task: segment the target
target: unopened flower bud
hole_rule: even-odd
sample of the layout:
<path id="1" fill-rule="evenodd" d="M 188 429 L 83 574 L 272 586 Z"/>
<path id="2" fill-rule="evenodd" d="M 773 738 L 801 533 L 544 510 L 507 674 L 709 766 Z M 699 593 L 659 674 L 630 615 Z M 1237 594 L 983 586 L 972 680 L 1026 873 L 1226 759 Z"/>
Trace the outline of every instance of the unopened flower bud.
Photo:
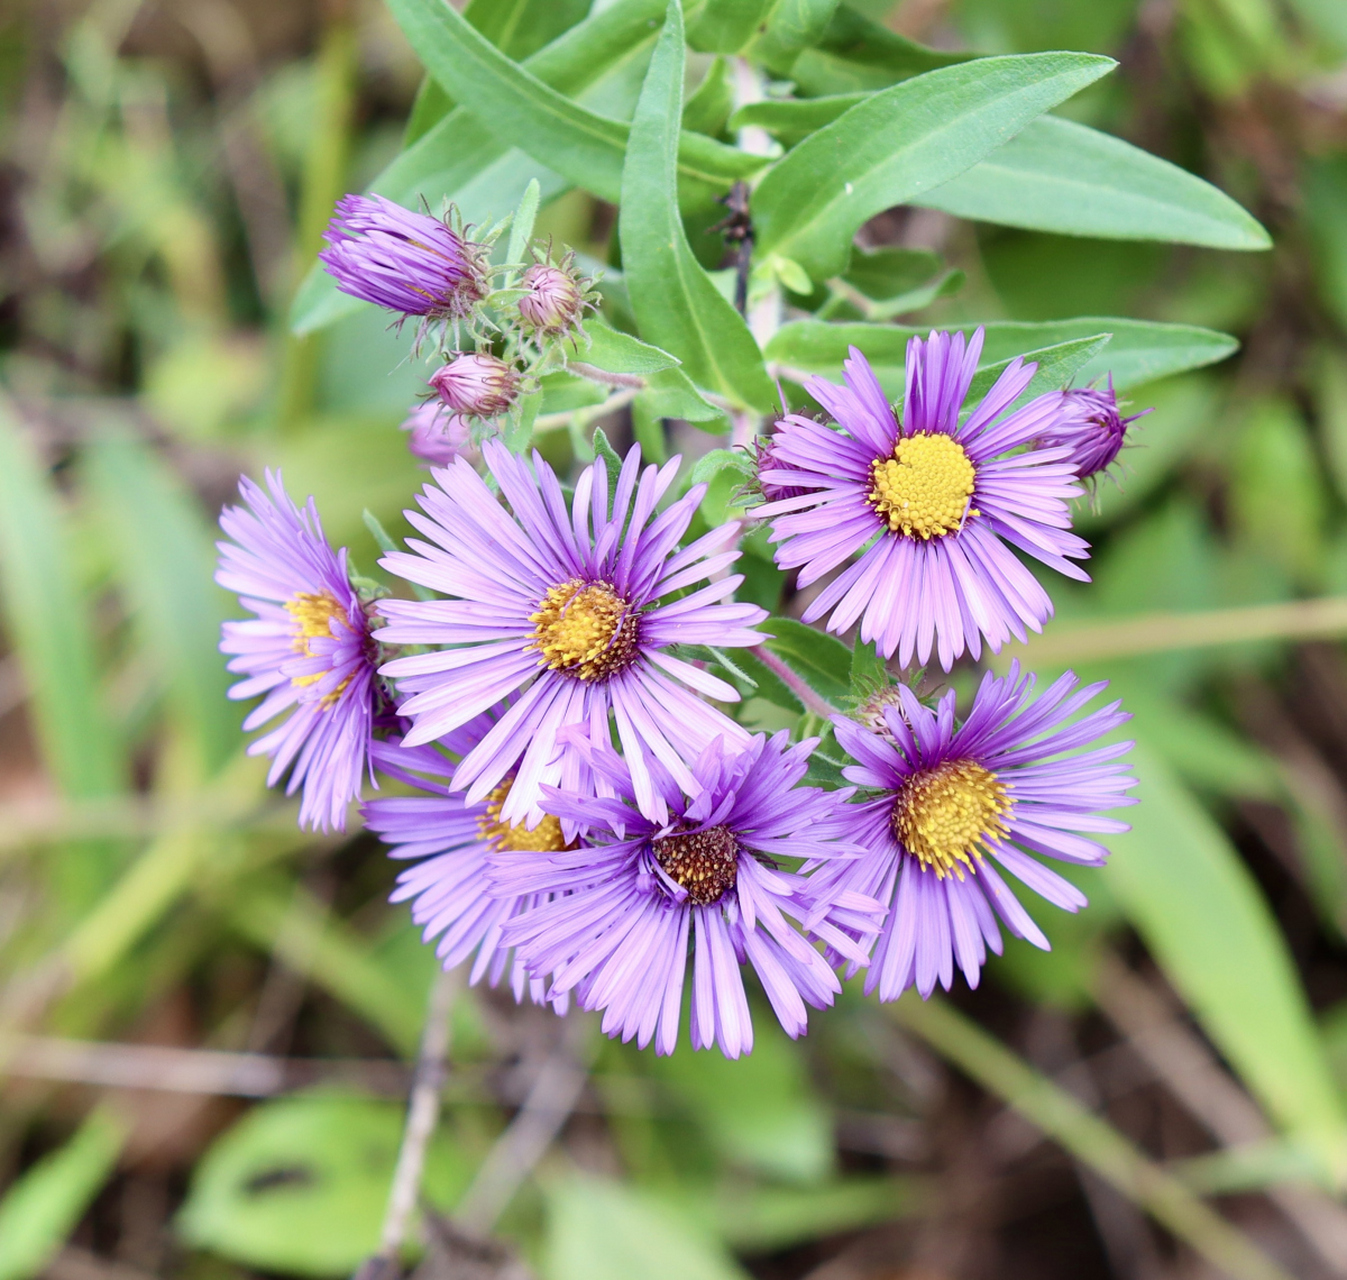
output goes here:
<path id="1" fill-rule="evenodd" d="M 485 353 L 461 354 L 439 369 L 428 381 L 452 412 L 472 417 L 491 418 L 507 412 L 519 397 L 520 375 L 516 369 L 493 355 Z"/>
<path id="2" fill-rule="evenodd" d="M 1080 480 L 1088 479 L 1101 473 L 1115 461 L 1124 444 L 1128 426 L 1151 409 L 1125 418 L 1121 416 L 1110 376 L 1107 389 L 1091 388 L 1070 389 L 1061 393 L 1061 412 L 1059 417 L 1037 441 L 1038 447 L 1068 447 L 1071 451 L 1070 459 Z"/>
<path id="3" fill-rule="evenodd" d="M 766 504 L 802 496 L 812 490 L 781 482 L 781 478 L 784 473 L 794 469 L 789 462 L 779 457 L 780 435 L 775 431 L 769 435 L 758 438 L 755 443 L 755 469 L 753 479 L 750 483 L 750 491 L 754 486 Z"/>
<path id="4" fill-rule="evenodd" d="M 447 466 L 457 457 L 463 456 L 474 463 L 480 455 L 478 450 L 471 443 L 467 418 L 454 413 L 439 400 L 428 400 L 415 406 L 401 425 L 401 429 L 409 432 L 408 447 L 413 455 L 432 465 Z"/>
<path id="5" fill-rule="evenodd" d="M 522 275 L 520 286 L 528 291 L 518 302 L 519 315 L 525 325 L 547 336 L 560 336 L 577 327 L 585 304 L 584 292 L 572 273 L 561 267 L 540 263 L 529 267 Z"/>
<path id="6" fill-rule="evenodd" d="M 400 313 L 436 319 L 467 316 L 486 295 L 489 282 L 483 260 L 484 250 L 439 220 L 404 208 L 380 196 L 347 195 L 340 200 L 324 236 L 328 246 L 318 256 L 343 292 Z"/>

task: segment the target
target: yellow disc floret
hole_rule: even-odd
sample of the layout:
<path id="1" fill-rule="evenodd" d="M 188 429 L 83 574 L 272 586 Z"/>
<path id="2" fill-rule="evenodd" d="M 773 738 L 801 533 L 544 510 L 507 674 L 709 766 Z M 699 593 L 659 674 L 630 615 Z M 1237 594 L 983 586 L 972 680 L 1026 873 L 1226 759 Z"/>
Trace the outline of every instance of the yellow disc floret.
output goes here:
<path id="1" fill-rule="evenodd" d="M 318 593 L 298 593 L 285 603 L 285 608 L 296 624 L 292 644 L 294 651 L 309 657 L 315 656 L 309 641 L 317 637 L 329 638 L 333 636 L 332 621 L 335 616 L 345 622 L 347 615 L 346 610 L 330 591 Z M 295 686 L 308 686 L 322 679 L 325 671 L 291 677 Z M 349 678 L 336 690 L 324 697 L 324 703 L 329 704 L 336 699 L 349 682 Z"/>
<path id="2" fill-rule="evenodd" d="M 976 469 L 961 445 L 949 435 L 922 432 L 898 440 L 892 457 L 876 459 L 872 465 L 873 485 L 867 498 L 891 531 L 928 539 L 960 529 L 967 516 L 979 514 L 968 506 L 975 487 Z"/>
<path id="3" fill-rule="evenodd" d="M 585 681 L 605 679 L 626 666 L 636 654 L 638 615 L 609 584 L 572 579 L 550 589 L 528 620 L 534 624 L 533 639 L 527 647 L 541 654 L 539 665 Z"/>
<path id="4" fill-rule="evenodd" d="M 478 820 L 479 834 L 497 851 L 558 852 L 577 847 L 577 841 L 566 842 L 560 819 L 553 815 L 547 815 L 531 830 L 522 823 L 514 824 L 500 819 L 501 810 L 509 794 L 513 779 L 511 778 L 494 789 L 487 797 L 486 813 Z"/>
<path id="5" fill-rule="evenodd" d="M 895 800 L 891 820 L 895 836 L 905 849 L 942 878 L 952 873 L 962 881 L 965 867 L 973 871 L 989 841 L 1005 839 L 1009 832 L 1002 819 L 1012 807 L 1004 785 L 995 774 L 970 759 L 949 761 L 911 776 L 900 789 Z"/>

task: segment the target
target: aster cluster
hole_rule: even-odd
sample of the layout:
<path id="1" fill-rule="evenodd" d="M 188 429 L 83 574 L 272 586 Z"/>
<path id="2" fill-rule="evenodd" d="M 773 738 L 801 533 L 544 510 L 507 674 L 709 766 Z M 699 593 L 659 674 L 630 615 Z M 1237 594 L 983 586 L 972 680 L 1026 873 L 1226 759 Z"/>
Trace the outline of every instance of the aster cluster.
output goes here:
<path id="1" fill-rule="evenodd" d="M 404 866 L 395 892 L 445 963 L 539 1003 L 601 1011 L 604 1032 L 670 1054 L 686 1017 L 691 1044 L 735 1057 L 752 1050 L 754 989 L 792 1037 L 855 976 L 883 1001 L 951 986 L 957 969 L 972 987 L 1006 931 L 1044 949 L 1050 944 L 1012 885 L 1072 912 L 1086 897 L 1046 862 L 1097 866 L 1108 856 L 1097 836 L 1127 829 L 1104 812 L 1130 803 L 1125 743 L 1103 743 L 1128 717 L 1069 672 L 1041 689 L 1030 673 L 985 674 L 961 717 L 954 690 L 923 698 L 918 667 L 975 659 L 1041 628 L 1053 608 L 1029 561 L 1081 581 L 1089 546 L 1071 530 L 1073 498 L 1115 460 L 1128 426 L 1109 387 L 1026 396 L 1035 365 L 1014 359 L 978 403 L 967 405 L 983 337 L 937 332 L 909 343 L 903 403 L 891 405 L 863 354 L 853 347 L 840 386 L 815 377 L 805 387 L 827 416 L 784 415 L 754 447 L 756 518 L 767 523 L 778 569 L 796 572 L 804 622 L 855 635 L 876 674 L 848 705 L 768 735 L 739 701 L 752 682 L 724 650 L 745 652 L 797 689 L 809 682 L 775 651 L 767 609 L 736 599 L 743 518 L 710 528 L 701 509 L 707 485 L 682 482 L 681 458 L 649 465 L 637 445 L 560 476 L 539 452 L 479 424 L 508 414 L 521 386 L 580 333 L 586 290 L 569 257 L 491 267 L 491 240 L 374 198 L 349 197 L 340 205 L 323 259 L 343 289 L 419 321 L 439 345 L 473 335 L 429 380 L 437 394 L 406 422 L 413 451 L 434 467 L 407 519 L 415 533 L 378 562 L 398 591 L 361 579 L 325 539 L 313 502 L 297 508 L 274 473 L 224 513 L 219 579 L 255 617 L 224 626 L 236 698 L 262 697 L 244 727 L 272 726 L 249 749 L 272 759 L 270 781 L 301 793 L 300 823 L 340 831 L 368 783 L 378 791 L 359 812 Z M 830 773 L 827 751 L 850 757 Z"/>

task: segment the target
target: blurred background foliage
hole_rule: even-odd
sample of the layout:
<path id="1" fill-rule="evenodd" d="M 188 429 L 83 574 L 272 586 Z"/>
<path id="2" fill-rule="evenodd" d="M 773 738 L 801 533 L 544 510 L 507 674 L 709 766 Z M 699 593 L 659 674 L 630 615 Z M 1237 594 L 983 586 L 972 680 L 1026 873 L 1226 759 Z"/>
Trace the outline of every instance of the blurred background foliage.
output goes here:
<path id="1" fill-rule="evenodd" d="M 1118 486 L 1107 482 L 1081 520 L 1097 547 L 1092 589 L 1054 591 L 1061 619 L 1026 656 L 1044 673 L 1067 664 L 1113 682 L 1135 713 L 1145 799 L 1107 872 L 1080 872 L 1092 909 L 1051 921 L 1051 954 L 1012 940 L 977 993 L 883 1011 L 850 992 L 795 1045 L 763 1017 L 752 1058 L 641 1055 L 489 990 L 458 995 L 446 1115 L 428 1161 L 425 1276 L 672 1277 L 948 1278 L 1347 1275 L 1347 615 L 1347 4 L 1332 0 L 853 0 L 792 76 L 807 97 L 889 84 L 883 31 L 947 50 L 1108 52 L 1122 66 L 1061 111 L 1202 174 L 1255 213 L 1275 239 L 1262 255 L 1065 237 L 969 222 L 929 208 L 891 210 L 862 229 L 866 248 L 903 247 L 909 278 L 885 313 L 911 324 L 1114 315 L 1204 325 L 1239 335 L 1240 353 L 1212 368 L 1131 388 L 1134 406 L 1152 405 Z M 420 475 L 396 428 L 423 380 L 401 336 L 368 307 L 302 336 L 286 320 L 336 195 L 368 184 L 433 115 L 412 50 L 375 0 L 10 0 L 0 13 L 0 1177 L 0 1280 L 211 1280 L 348 1274 L 376 1244 L 434 957 L 387 896 L 394 874 L 375 841 L 304 836 L 242 748 L 216 639 L 230 602 L 211 584 L 213 519 L 242 471 L 280 464 L 292 493 L 316 494 L 331 536 L 368 573 L 377 554 L 359 514 L 368 507 L 394 532 Z M 614 210 L 574 191 L 545 203 L 537 228 L 601 264 L 614 257 Z M 586 0 L 546 0 L 510 29 L 479 3 L 473 21 L 519 59 L 587 13 Z M 503 1246 L 468 1245 L 446 1224 L 491 1151 Z M 689 63 L 696 127 L 719 133 L 730 105 L 726 65 L 702 54 Z M 629 117 L 654 37 L 584 91 L 594 109 Z M 527 181 L 502 164 L 461 198 L 470 219 L 509 210 Z M 497 1139 L 517 1111 L 550 1151 L 502 1173 Z M 559 465 L 588 446 L 582 432 L 544 437 Z M 615 441 L 651 430 L 624 410 L 602 424 Z M 722 243 L 699 230 L 692 242 L 713 267 Z M 712 441 L 675 429 L 694 454 Z"/>

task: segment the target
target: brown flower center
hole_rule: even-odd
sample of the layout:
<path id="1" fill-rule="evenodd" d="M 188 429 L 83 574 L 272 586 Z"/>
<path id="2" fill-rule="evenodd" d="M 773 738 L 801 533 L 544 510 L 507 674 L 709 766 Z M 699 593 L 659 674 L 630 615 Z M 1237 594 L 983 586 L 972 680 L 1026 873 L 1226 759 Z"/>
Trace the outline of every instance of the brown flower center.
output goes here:
<path id="1" fill-rule="evenodd" d="M 667 875 L 688 893 L 689 903 L 698 906 L 711 905 L 735 887 L 737 879 L 738 844 L 734 835 L 723 825 L 708 830 L 659 838 L 652 842 L 652 849 L 657 862 Z"/>
<path id="2" fill-rule="evenodd" d="M 940 879 L 953 872 L 962 881 L 965 867 L 975 870 L 975 859 L 981 858 L 988 841 L 1006 838 L 1009 832 L 1002 819 L 1010 810 L 1011 804 L 1004 785 L 995 774 L 969 759 L 950 761 L 912 775 L 896 794 L 891 817 L 892 827 L 897 840 L 926 867 L 933 868 Z"/>
<path id="3" fill-rule="evenodd" d="M 541 656 L 539 665 L 585 681 L 605 680 L 629 665 L 637 651 L 639 616 L 609 584 L 572 579 L 550 589 L 528 620 L 534 624 L 533 638 L 527 648 L 537 650 Z"/>

